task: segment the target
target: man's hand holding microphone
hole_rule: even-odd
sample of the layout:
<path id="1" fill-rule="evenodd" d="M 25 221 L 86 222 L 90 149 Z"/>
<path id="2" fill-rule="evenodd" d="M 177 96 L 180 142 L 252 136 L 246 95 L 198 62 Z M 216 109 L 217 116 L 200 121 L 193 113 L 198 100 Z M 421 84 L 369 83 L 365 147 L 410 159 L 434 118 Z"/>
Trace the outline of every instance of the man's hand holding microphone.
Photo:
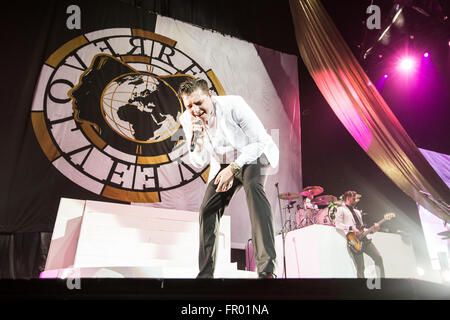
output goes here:
<path id="1" fill-rule="evenodd" d="M 205 134 L 204 124 L 201 118 L 199 117 L 192 117 L 191 126 L 192 135 L 191 136 L 192 138 L 190 148 L 190 152 L 194 152 L 195 149 L 197 152 L 201 152 L 203 144 L 204 132 Z"/>

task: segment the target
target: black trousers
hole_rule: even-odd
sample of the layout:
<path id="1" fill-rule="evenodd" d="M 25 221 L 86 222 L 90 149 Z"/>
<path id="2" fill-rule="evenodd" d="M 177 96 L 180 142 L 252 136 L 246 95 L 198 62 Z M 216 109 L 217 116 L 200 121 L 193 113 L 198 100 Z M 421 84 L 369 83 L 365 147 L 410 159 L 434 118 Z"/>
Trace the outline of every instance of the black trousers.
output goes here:
<path id="1" fill-rule="evenodd" d="M 371 240 L 363 240 L 362 252 L 358 253 L 355 253 L 349 249 L 348 250 L 352 258 L 356 268 L 357 272 L 357 278 L 363 278 L 366 276 L 364 275 L 365 267 L 363 253 L 366 253 L 370 257 L 371 257 L 374 262 L 375 266 L 378 267 L 377 272 L 377 277 L 385 278 L 385 273 L 384 269 L 383 260 L 380 254 L 375 246 Z"/>
<path id="2" fill-rule="evenodd" d="M 213 278 L 215 268 L 218 243 L 218 235 L 220 219 L 234 194 L 243 187 L 246 194 L 246 200 L 250 217 L 255 258 L 258 273 L 266 272 L 271 273 L 275 272 L 276 263 L 275 240 L 273 220 L 270 204 L 265 194 L 264 187 L 267 177 L 261 174 L 262 166 L 259 161 L 255 164 L 244 165 L 240 173 L 234 179 L 232 187 L 227 192 L 215 192 L 217 185 L 214 184 L 214 179 L 208 184 L 199 213 L 200 232 L 199 255 L 199 273 L 197 278 Z M 225 168 L 228 165 L 222 165 L 221 169 Z"/>

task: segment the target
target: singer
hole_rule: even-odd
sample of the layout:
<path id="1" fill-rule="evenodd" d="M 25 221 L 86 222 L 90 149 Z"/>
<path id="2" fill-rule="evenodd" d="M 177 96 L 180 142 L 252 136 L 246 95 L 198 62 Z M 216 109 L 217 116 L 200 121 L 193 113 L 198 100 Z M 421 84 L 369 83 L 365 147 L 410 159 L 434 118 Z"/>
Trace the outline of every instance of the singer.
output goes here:
<path id="1" fill-rule="evenodd" d="M 200 233 L 199 258 L 199 269 L 198 278 L 213 278 L 214 274 L 218 241 L 218 234 L 220 219 L 234 194 L 242 187 L 244 188 L 251 223 L 253 243 L 258 274 L 259 278 L 273 278 L 276 270 L 276 258 L 273 220 L 270 204 L 265 194 L 264 187 L 267 178 L 266 169 L 270 166 L 274 168 L 278 167 L 279 150 L 259 119 L 242 97 L 230 95 L 224 96 L 213 96 L 205 80 L 198 78 L 192 78 L 182 83 L 179 90 L 179 95 L 182 99 L 186 110 L 179 119 L 185 133 L 187 142 L 190 147 L 189 157 L 192 165 L 202 167 L 209 163 L 210 169 L 207 188 L 199 212 Z"/>

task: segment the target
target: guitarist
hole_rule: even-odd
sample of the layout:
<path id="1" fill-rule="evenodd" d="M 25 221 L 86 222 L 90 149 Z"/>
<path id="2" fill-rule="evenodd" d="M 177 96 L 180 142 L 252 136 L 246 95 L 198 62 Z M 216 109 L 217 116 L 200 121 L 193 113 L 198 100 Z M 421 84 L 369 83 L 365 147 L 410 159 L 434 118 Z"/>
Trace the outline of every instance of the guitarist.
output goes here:
<path id="1" fill-rule="evenodd" d="M 338 207 L 335 216 L 335 225 L 337 230 L 341 233 L 345 235 L 350 232 L 355 232 L 358 237 L 364 230 L 365 225 L 364 225 L 360 211 L 355 209 L 355 207 L 361 196 L 355 191 L 346 191 L 343 196 L 344 204 Z M 372 258 L 380 273 L 378 276 L 385 277 L 383 259 L 375 246 L 372 242 L 372 240 L 367 238 L 362 239 L 363 244 L 362 249 L 358 254 L 348 248 L 349 253 L 353 260 L 357 271 L 357 278 L 364 278 L 364 274 L 365 268 L 364 263 L 363 252 Z M 379 225 L 376 223 L 371 234 L 379 230 Z"/>

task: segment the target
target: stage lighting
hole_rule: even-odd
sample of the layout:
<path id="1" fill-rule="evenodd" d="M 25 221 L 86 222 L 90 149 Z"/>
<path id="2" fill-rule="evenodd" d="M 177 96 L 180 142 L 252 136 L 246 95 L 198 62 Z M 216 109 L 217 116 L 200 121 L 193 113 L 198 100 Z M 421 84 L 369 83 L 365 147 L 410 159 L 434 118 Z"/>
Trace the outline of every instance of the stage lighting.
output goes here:
<path id="1" fill-rule="evenodd" d="M 429 56 L 429 53 L 427 52 L 425 52 L 423 56 L 426 58 L 430 57 Z"/>
<path id="2" fill-rule="evenodd" d="M 413 71 L 413 70 L 415 66 L 415 62 L 413 58 L 409 57 L 405 57 L 401 59 L 399 65 L 399 69 L 404 72 L 408 72 Z"/>
<path id="3" fill-rule="evenodd" d="M 384 74 L 384 78 L 388 78 L 388 74 Z"/>

